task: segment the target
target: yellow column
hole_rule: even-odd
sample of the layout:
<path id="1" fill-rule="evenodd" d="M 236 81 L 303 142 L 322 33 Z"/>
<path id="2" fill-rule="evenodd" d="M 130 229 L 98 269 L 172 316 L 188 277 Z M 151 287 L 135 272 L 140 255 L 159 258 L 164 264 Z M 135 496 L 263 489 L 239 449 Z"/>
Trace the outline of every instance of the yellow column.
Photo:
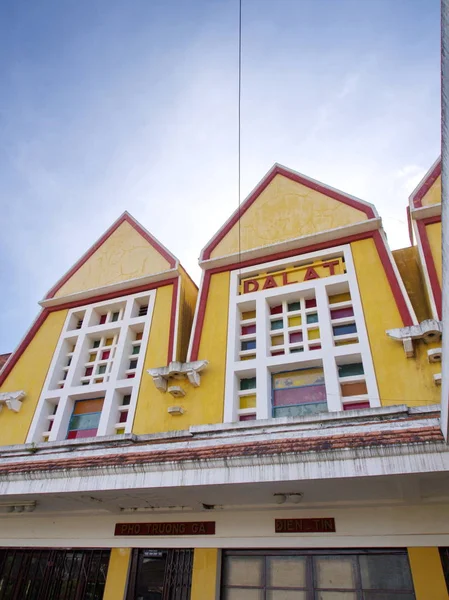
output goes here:
<path id="1" fill-rule="evenodd" d="M 416 596 L 416 600 L 448 600 L 449 596 L 446 585 L 439 553 L 438 548 L 432 547 L 418 547 L 416 548 L 408 548 L 408 553 Z"/>
<path id="2" fill-rule="evenodd" d="M 191 594 L 190 600 L 216 600 L 217 594 L 219 572 L 218 549 L 195 549 L 194 554 L 192 579 Z"/>
<path id="3" fill-rule="evenodd" d="M 103 600 L 124 600 L 126 592 L 131 552 L 131 548 L 112 548 L 109 563 Z"/>

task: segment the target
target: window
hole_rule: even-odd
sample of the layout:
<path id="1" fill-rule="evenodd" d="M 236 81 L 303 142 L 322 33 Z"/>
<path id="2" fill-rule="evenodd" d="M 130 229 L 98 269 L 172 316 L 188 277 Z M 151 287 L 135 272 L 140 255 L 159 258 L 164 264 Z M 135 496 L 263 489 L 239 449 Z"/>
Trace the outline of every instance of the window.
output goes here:
<path id="1" fill-rule="evenodd" d="M 88 436 L 130 433 L 135 411 L 139 384 L 144 365 L 145 352 L 154 302 L 155 292 L 149 291 L 75 309 L 69 312 L 54 354 L 27 440 L 27 442 L 78 438 Z M 95 399 L 104 401 L 105 412 L 100 408 L 86 412 L 85 407 Z M 145 313 L 139 316 L 137 307 L 147 306 Z"/>
<path id="2" fill-rule="evenodd" d="M 225 422 L 284 417 L 300 417 L 329 411 L 356 410 L 380 405 L 358 286 L 349 245 L 237 270 L 231 273 L 225 405 Z M 250 392 L 242 387 L 242 380 L 256 382 Z"/>
<path id="3" fill-rule="evenodd" d="M 291 550 L 277 551 L 225 551 L 223 559 L 222 588 L 221 600 L 394 600 L 416 600 L 406 551 L 349 551 L 345 552 L 313 551 L 308 552 Z"/>

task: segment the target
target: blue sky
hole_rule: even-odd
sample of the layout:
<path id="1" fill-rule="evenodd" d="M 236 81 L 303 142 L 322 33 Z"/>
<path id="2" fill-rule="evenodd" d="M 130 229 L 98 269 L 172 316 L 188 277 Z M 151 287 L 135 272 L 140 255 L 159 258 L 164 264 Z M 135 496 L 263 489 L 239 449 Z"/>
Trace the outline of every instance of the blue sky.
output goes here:
<path id="1" fill-rule="evenodd" d="M 37 301 L 126 208 L 167 246 L 198 281 L 197 258 L 201 248 L 237 205 L 237 0 L 60 0 L 3 0 L 0 5 L 0 198 L 2 209 L 0 245 L 0 353 L 13 350 L 38 312 Z M 249 193 L 275 161 L 376 204 L 393 248 L 408 245 L 405 209 L 408 194 L 438 156 L 440 135 L 439 66 L 439 0 L 243 0 L 242 149 L 242 197 Z"/>

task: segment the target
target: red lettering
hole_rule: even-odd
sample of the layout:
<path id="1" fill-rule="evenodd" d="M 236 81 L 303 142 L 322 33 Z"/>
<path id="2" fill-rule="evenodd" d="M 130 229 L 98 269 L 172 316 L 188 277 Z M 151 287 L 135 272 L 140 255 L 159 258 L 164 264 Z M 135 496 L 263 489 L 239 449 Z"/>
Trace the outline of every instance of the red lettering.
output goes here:
<path id="1" fill-rule="evenodd" d="M 259 284 L 257 280 L 248 279 L 250 280 L 245 280 L 243 284 L 243 291 L 244 293 L 248 293 L 258 291 L 259 287 Z"/>
<path id="2" fill-rule="evenodd" d="M 283 272 L 282 275 L 282 285 L 286 285 L 296 283 L 298 282 L 288 281 L 288 272 Z"/>
<path id="3" fill-rule="evenodd" d="M 328 268 L 329 268 L 330 272 L 330 275 L 334 275 L 335 273 L 335 267 L 339 265 L 339 261 L 337 260 L 333 260 L 335 261 L 330 261 L 322 264 L 323 267 Z"/>
<path id="4" fill-rule="evenodd" d="M 320 277 L 313 267 L 308 267 L 305 274 L 304 281 L 320 278 Z"/>
<path id="5" fill-rule="evenodd" d="M 272 288 L 277 287 L 277 284 L 273 276 L 267 276 L 267 277 L 263 286 L 263 290 Z"/>

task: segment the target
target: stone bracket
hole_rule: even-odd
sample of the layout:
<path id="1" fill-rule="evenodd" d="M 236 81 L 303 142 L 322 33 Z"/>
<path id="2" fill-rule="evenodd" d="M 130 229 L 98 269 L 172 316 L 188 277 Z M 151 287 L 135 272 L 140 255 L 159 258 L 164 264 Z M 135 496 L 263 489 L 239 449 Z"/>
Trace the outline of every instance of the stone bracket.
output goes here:
<path id="1" fill-rule="evenodd" d="M 176 385 L 176 380 L 187 379 L 193 387 L 200 387 L 201 379 L 200 373 L 208 366 L 208 360 L 200 360 L 191 362 L 184 363 L 177 361 L 172 362 L 167 366 L 147 370 L 148 374 L 153 378 L 153 381 L 157 389 L 163 392 L 168 392 L 173 396 L 178 398 L 186 394 L 180 386 Z"/>
<path id="2" fill-rule="evenodd" d="M 26 395 L 25 391 L 16 391 L 14 392 L 8 392 L 0 393 L 0 412 L 4 405 L 10 410 L 17 413 L 21 410 L 22 402 Z"/>
<path id="3" fill-rule="evenodd" d="M 404 350 L 407 358 L 414 357 L 414 340 L 422 340 L 425 344 L 440 341 L 442 336 L 442 322 L 432 319 L 428 319 L 418 324 L 401 328 L 387 330 L 386 333 L 390 338 L 403 343 Z"/>

